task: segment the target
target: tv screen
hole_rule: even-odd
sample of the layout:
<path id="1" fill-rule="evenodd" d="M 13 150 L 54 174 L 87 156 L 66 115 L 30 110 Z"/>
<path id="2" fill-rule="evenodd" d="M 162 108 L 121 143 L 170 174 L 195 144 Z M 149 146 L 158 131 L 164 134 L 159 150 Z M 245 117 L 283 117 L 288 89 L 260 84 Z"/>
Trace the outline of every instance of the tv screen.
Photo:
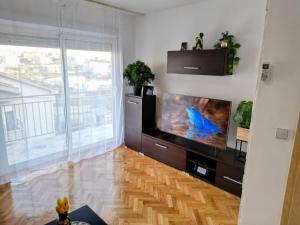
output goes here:
<path id="1" fill-rule="evenodd" d="M 231 108 L 231 102 L 229 101 L 220 100 L 174 94 L 164 94 L 163 96 L 162 107 L 161 130 L 166 132 L 192 140 L 220 148 L 226 148 L 229 123 Z"/>

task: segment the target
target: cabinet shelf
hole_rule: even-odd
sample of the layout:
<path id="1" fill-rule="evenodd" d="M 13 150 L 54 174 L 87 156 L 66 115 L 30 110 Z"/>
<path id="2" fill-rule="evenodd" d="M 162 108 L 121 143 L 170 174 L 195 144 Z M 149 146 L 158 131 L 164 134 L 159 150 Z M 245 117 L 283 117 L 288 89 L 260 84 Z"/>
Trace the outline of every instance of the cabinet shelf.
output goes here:
<path id="1" fill-rule="evenodd" d="M 212 171 L 216 171 L 217 170 L 212 168 L 208 166 L 207 166 L 202 163 L 198 162 L 197 161 L 188 159 L 188 162 L 194 163 L 196 165 L 204 168 Z"/>
<path id="2" fill-rule="evenodd" d="M 168 51 L 167 73 L 183 74 L 206 75 L 219 76 L 232 75 L 228 73 L 228 49 L 208 49 L 210 50 L 190 51 Z"/>

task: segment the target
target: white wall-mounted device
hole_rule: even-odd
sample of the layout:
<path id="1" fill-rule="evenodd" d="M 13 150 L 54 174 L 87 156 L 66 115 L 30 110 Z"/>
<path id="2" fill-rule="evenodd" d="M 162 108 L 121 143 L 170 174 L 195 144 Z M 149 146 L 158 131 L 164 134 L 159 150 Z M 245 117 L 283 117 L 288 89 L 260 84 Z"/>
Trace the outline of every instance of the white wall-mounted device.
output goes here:
<path id="1" fill-rule="evenodd" d="M 289 138 L 289 131 L 288 129 L 278 128 L 277 127 L 276 133 L 276 137 L 277 139 L 286 140 Z"/>
<path id="2" fill-rule="evenodd" d="M 267 62 L 266 62 L 262 64 L 262 73 L 261 80 L 263 81 L 267 81 L 271 80 L 271 64 Z"/>

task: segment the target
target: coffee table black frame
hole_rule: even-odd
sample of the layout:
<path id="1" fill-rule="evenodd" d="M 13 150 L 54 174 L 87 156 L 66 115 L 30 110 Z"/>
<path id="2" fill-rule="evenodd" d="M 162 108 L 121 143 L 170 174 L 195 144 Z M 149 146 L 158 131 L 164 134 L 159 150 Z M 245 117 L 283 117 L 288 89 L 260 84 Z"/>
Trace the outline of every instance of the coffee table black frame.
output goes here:
<path id="1" fill-rule="evenodd" d="M 74 211 L 70 213 L 69 212 L 69 216 L 71 220 L 72 221 L 80 221 L 88 223 L 91 225 L 107 225 L 89 206 L 86 205 Z M 54 220 L 50 222 L 44 225 L 57 225 L 57 220 Z"/>

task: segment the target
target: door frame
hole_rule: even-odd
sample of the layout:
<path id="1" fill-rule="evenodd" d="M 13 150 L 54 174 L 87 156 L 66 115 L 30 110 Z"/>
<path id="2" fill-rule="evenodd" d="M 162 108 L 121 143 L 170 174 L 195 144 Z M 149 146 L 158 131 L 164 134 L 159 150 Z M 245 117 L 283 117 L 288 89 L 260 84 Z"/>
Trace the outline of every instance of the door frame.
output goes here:
<path id="1" fill-rule="evenodd" d="M 114 65 L 116 65 L 118 61 L 117 57 L 118 37 L 116 34 L 107 34 L 99 32 L 81 31 L 81 30 L 43 25 L 38 25 L 29 23 L 17 22 L 1 19 L 0 20 L 0 33 L 7 35 L 13 35 L 23 37 L 58 40 L 58 44 L 57 48 L 60 49 L 61 57 L 62 75 L 64 86 L 65 112 L 66 118 L 66 133 L 68 142 L 65 150 L 62 152 L 49 155 L 35 159 L 11 165 L 9 165 L 5 143 L 5 137 L 3 131 L 0 127 L 0 179 L 1 175 L 12 174 L 14 173 L 16 168 L 20 170 L 25 169 L 31 164 L 33 168 L 43 164 L 48 161 L 50 156 L 55 160 L 64 159 L 70 159 L 70 150 L 72 147 L 72 137 L 70 125 L 70 105 L 69 96 L 70 96 L 68 88 L 69 85 L 67 67 L 68 69 L 65 43 L 68 39 L 76 41 L 89 42 L 100 44 L 98 45 L 107 44 L 111 45 L 113 70 L 112 73 L 112 83 L 116 83 L 116 69 Z M 116 106 L 115 102 L 118 101 L 116 93 L 113 93 L 113 119 L 116 115 Z M 113 136 L 115 141 L 117 129 L 116 125 L 113 121 Z M 1 110 L 0 112 L 0 126 L 3 124 Z M 13 33 L 10 28 L 12 25 L 16 28 Z M 4 40 L 0 40 L 0 44 L 8 44 Z M 74 151 L 79 151 L 79 149 L 74 149 Z M 23 46 L 27 46 L 25 42 Z"/>
<path id="2" fill-rule="evenodd" d="M 300 183 L 300 114 L 299 114 L 296 133 L 295 134 L 294 146 L 293 149 L 289 171 L 288 179 L 286 189 L 284 202 L 282 211 L 281 224 L 282 225 L 293 225 L 292 221 L 290 220 L 293 212 L 293 208 L 295 203 L 295 194 L 298 194 L 298 196 L 300 196 L 297 189 L 297 185 L 299 185 Z M 300 225 L 300 220 L 299 223 Z"/>

